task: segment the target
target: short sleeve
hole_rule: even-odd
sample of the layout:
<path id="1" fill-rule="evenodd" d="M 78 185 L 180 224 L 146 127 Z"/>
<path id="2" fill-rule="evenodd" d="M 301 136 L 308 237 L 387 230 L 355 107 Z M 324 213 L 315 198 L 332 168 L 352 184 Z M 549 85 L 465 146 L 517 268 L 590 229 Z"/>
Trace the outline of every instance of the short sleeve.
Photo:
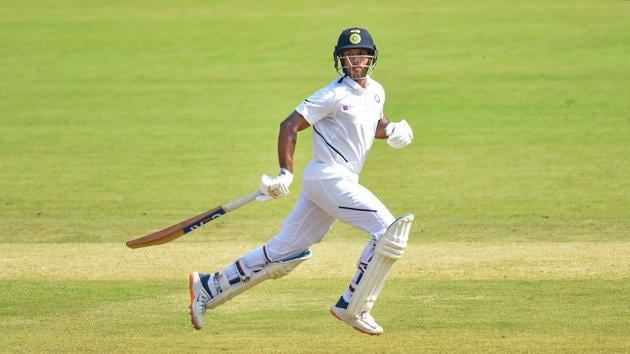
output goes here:
<path id="1" fill-rule="evenodd" d="M 334 92 L 327 87 L 316 92 L 299 104 L 295 110 L 299 113 L 312 125 L 321 119 L 330 115 L 334 112 L 335 106 Z"/>

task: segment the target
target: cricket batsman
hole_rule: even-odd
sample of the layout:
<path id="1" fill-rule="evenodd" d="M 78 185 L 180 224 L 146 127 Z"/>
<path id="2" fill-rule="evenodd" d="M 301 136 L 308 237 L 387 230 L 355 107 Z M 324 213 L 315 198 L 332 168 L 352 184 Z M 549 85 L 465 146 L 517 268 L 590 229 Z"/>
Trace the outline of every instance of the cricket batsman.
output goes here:
<path id="1" fill-rule="evenodd" d="M 303 190 L 295 206 L 284 222 L 279 233 L 262 246 L 252 250 L 218 272 L 206 274 L 191 272 L 189 278 L 191 320 L 195 329 L 202 329 L 206 309 L 212 309 L 264 280 L 283 277 L 311 256 L 310 246 L 321 241 L 337 219 L 369 234 L 369 240 L 359 256 L 356 271 L 348 287 L 330 311 L 334 316 L 362 333 L 379 336 L 383 331 L 370 312 L 382 288 L 392 264 L 404 254 L 413 215 L 409 214 L 397 219 L 377 197 L 359 183 L 359 175 L 375 139 L 386 139 L 388 145 L 397 149 L 407 147 L 413 140 L 412 128 L 405 120 L 391 122 L 384 115 L 385 93 L 383 87 L 370 76 L 378 61 L 378 50 L 369 31 L 354 27 L 342 31 L 333 52 L 334 65 L 339 76 L 299 104 L 295 109 L 280 125 L 277 148 L 280 171 L 277 176 L 262 175 L 260 189 L 263 194 L 260 199 L 277 199 L 287 195 L 294 176 L 294 152 L 299 132 L 311 127 L 313 131 L 313 160 L 306 166 L 303 176 Z"/>

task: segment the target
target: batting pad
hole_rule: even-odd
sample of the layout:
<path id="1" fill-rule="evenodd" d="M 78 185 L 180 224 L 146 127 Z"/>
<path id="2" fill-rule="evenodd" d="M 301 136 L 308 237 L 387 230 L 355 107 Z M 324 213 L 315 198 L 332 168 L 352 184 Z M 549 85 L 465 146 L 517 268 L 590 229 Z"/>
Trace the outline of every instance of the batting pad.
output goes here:
<path id="1" fill-rule="evenodd" d="M 230 284 L 224 274 L 220 274 L 219 280 L 222 291 L 213 298 L 206 304 L 206 308 L 212 309 L 224 303 L 239 294 L 267 279 L 275 279 L 283 277 L 287 275 L 301 263 L 311 257 L 311 252 L 309 249 L 293 257 L 287 259 L 274 262 L 267 264 L 263 269 L 248 276 L 246 281 L 240 281 L 235 284 Z"/>
<path id="2" fill-rule="evenodd" d="M 347 310 L 348 314 L 358 317 L 364 312 L 370 312 L 381 291 L 391 267 L 398 259 L 402 257 L 407 246 L 409 232 L 414 218 L 414 214 L 407 214 L 391 224 L 383 236 L 378 240 L 374 251 L 374 255 L 360 281 L 349 303 Z"/>

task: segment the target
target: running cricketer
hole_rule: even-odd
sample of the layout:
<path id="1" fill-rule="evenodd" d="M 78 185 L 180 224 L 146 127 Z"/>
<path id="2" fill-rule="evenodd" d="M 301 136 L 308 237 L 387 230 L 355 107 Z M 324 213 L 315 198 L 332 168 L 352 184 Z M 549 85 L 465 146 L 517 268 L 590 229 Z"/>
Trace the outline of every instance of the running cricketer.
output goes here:
<path id="1" fill-rule="evenodd" d="M 387 139 L 387 144 L 394 148 L 402 148 L 412 143 L 413 133 L 407 121 L 391 122 L 383 115 L 385 96 L 384 88 L 370 76 L 378 60 L 378 51 L 370 33 L 362 28 L 349 28 L 341 32 L 333 52 L 334 64 L 339 76 L 330 83 L 307 98 L 281 123 L 277 145 L 280 173 L 276 176 L 262 175 L 260 187 L 264 200 L 285 197 L 293 180 L 294 154 L 298 133 L 310 127 L 313 129 L 313 159 L 306 167 L 303 176 L 303 189 L 298 201 L 284 222 L 279 233 L 262 246 L 252 250 L 222 270 L 207 274 L 191 272 L 189 277 L 190 295 L 190 314 L 194 328 L 201 330 L 206 309 L 212 309 L 264 280 L 283 277 L 312 255 L 309 246 L 321 241 L 337 219 L 360 229 L 369 234 L 369 240 L 359 256 L 356 271 L 348 287 L 331 310 L 334 316 L 361 332 L 372 335 L 382 335 L 383 329 L 369 313 L 379 294 L 392 263 L 400 257 L 405 249 L 413 215 L 409 214 L 396 219 L 379 199 L 359 182 L 359 175 L 375 139 Z"/>

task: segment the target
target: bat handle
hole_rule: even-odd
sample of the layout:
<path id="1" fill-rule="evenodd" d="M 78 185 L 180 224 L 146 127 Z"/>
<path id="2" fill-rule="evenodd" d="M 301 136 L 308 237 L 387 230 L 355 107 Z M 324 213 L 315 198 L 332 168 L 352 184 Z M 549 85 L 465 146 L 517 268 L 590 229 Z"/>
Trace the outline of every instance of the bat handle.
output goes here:
<path id="1" fill-rule="evenodd" d="M 262 194 L 259 190 L 255 192 L 251 193 L 241 198 L 228 203 L 223 206 L 223 210 L 224 209 L 226 213 L 236 209 L 256 199 L 256 197 Z"/>

